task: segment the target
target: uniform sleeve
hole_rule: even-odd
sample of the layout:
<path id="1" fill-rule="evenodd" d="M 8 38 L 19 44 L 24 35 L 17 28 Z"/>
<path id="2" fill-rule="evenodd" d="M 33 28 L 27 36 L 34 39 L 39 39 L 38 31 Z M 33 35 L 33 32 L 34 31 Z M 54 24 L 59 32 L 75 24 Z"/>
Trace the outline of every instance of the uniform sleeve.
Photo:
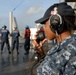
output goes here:
<path id="1" fill-rule="evenodd" d="M 76 56 L 73 56 L 70 60 L 66 65 L 64 70 L 63 75 L 76 75 Z"/>
<path id="2" fill-rule="evenodd" d="M 25 38 L 27 34 L 27 30 L 25 30 L 24 34 Z"/>
<path id="3" fill-rule="evenodd" d="M 9 35 L 12 36 L 13 36 L 13 32 Z"/>
<path id="4" fill-rule="evenodd" d="M 7 29 L 8 33 L 9 35 L 10 33 Z"/>
<path id="5" fill-rule="evenodd" d="M 18 36 L 20 36 L 20 33 L 18 31 Z"/>
<path id="6" fill-rule="evenodd" d="M 0 30 L 0 35 L 1 33 L 1 28 Z"/>
<path id="7" fill-rule="evenodd" d="M 54 54 L 53 52 L 51 56 L 51 54 L 48 54 L 45 58 L 45 59 L 38 68 L 37 71 L 38 74 L 36 75 L 75 75 L 76 71 L 76 58 L 73 58 L 74 55 L 75 57 L 76 52 L 75 47 L 71 45 L 66 48 L 65 49 L 61 49 L 61 51 L 57 52 L 57 50 Z M 54 47 L 54 49 L 55 49 L 55 48 Z M 70 63 L 70 61 L 71 61 L 71 62 Z"/>

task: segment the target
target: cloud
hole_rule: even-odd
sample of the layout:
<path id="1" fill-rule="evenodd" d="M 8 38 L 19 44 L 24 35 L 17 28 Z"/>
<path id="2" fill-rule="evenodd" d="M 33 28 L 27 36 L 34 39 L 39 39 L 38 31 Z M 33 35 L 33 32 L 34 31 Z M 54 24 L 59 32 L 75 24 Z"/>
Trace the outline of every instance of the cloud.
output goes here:
<path id="1" fill-rule="evenodd" d="M 41 12 L 42 11 L 42 7 L 31 7 L 27 10 L 27 14 L 31 15 L 37 13 Z"/>
<path id="2" fill-rule="evenodd" d="M 43 8 L 39 6 L 39 8 L 37 5 L 36 7 L 31 7 L 26 9 L 28 10 L 24 10 L 17 14 L 18 15 L 15 14 L 14 16 L 16 17 L 18 25 L 20 30 L 23 29 L 24 29 L 24 27 L 26 24 L 30 26 L 31 27 L 35 27 L 36 23 L 35 25 L 35 20 L 36 20 L 38 15 L 38 17 L 41 16 L 43 13 Z"/>

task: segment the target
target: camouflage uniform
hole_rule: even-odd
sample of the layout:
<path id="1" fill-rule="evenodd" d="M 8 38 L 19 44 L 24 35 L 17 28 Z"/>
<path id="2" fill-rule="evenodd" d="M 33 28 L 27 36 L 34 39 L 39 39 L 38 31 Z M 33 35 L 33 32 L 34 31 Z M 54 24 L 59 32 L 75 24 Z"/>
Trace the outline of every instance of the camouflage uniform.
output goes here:
<path id="1" fill-rule="evenodd" d="M 76 75 L 76 55 L 75 57 L 76 53 L 76 38 L 75 40 L 76 35 L 72 34 L 74 35 L 68 37 L 64 40 L 61 42 L 59 46 L 57 44 L 50 49 L 47 54 L 44 60 L 40 65 L 37 70 L 37 75 Z"/>

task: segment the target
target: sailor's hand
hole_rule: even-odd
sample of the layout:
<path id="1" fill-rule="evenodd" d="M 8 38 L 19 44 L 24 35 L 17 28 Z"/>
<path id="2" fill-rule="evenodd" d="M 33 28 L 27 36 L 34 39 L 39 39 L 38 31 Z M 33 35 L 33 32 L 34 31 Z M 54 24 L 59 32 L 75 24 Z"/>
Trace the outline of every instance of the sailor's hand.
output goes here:
<path id="1" fill-rule="evenodd" d="M 34 47 L 38 47 L 39 45 L 36 40 L 35 38 L 32 42 L 33 46 Z"/>

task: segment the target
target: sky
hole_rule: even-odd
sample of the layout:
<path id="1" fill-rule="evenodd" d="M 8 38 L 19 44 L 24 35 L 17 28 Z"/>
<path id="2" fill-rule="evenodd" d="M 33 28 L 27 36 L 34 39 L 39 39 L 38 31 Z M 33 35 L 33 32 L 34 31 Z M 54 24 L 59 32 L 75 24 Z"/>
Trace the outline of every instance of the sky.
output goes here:
<path id="1" fill-rule="evenodd" d="M 28 25 L 30 27 L 36 27 L 36 25 L 35 21 L 40 18 L 43 17 L 44 14 L 48 7 L 49 8 L 52 4 L 57 3 L 60 1 L 58 0 L 0 0 L 0 28 L 4 25 L 6 25 L 9 30 L 9 13 L 12 12 L 14 17 L 15 17 L 18 25 L 19 30 L 21 30 L 25 28 L 25 25 Z"/>

